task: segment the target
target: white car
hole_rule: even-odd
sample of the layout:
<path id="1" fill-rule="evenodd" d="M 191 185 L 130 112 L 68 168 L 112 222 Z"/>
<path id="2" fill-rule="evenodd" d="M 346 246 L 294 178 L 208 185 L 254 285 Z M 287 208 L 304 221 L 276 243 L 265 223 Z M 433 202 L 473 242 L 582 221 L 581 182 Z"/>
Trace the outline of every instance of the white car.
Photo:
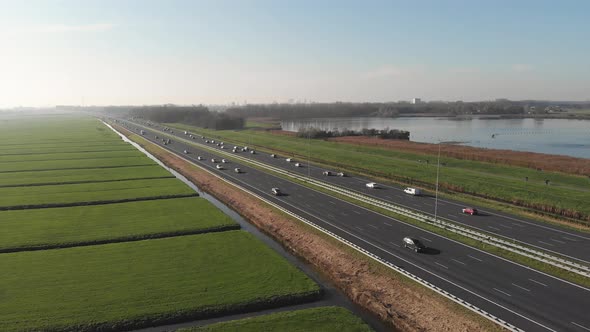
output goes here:
<path id="1" fill-rule="evenodd" d="M 252 154 L 256 154 L 255 150 L 251 150 L 250 153 Z"/>
<path id="2" fill-rule="evenodd" d="M 234 172 L 239 173 L 241 173 L 241 169 L 240 168 L 236 168 L 235 167 Z"/>
<path id="3" fill-rule="evenodd" d="M 367 182 L 366 187 L 375 189 L 379 187 L 377 183 L 371 182 L 372 183 L 368 183 Z"/>
<path id="4" fill-rule="evenodd" d="M 326 170 L 321 173 L 326 176 L 331 176 L 332 174 L 332 172 L 327 170 Z"/>
<path id="5" fill-rule="evenodd" d="M 186 131 L 183 132 L 185 133 L 183 134 L 188 135 L 188 132 Z"/>
<path id="6" fill-rule="evenodd" d="M 408 187 L 404 189 L 404 193 L 412 195 L 417 196 L 421 195 L 421 190 L 416 188 L 414 188 Z"/>
<path id="7" fill-rule="evenodd" d="M 209 140 L 205 140 L 205 143 L 209 143 Z"/>
<path id="8" fill-rule="evenodd" d="M 294 166 L 297 167 L 301 167 L 303 166 L 299 163 L 295 163 Z"/>
<path id="9" fill-rule="evenodd" d="M 282 194 L 279 188 L 272 188 L 271 191 L 274 195 L 279 196 Z"/>
<path id="10" fill-rule="evenodd" d="M 182 151 L 185 153 L 183 154 L 189 154 L 189 151 L 187 150 Z"/>
<path id="11" fill-rule="evenodd" d="M 338 171 L 337 176 L 341 177 L 345 177 L 346 176 L 345 173 L 341 172 L 339 172 Z"/>
<path id="12" fill-rule="evenodd" d="M 229 162 L 225 159 L 222 159 L 221 161 L 222 163 L 226 163 Z"/>
<path id="13" fill-rule="evenodd" d="M 197 158 L 198 160 L 202 160 L 205 159 L 201 156 L 198 156 Z"/>
<path id="14" fill-rule="evenodd" d="M 225 148 L 222 144 L 220 147 L 221 149 L 225 149 Z"/>
<path id="15" fill-rule="evenodd" d="M 292 158 L 287 158 L 286 161 L 288 162 L 292 162 Z"/>
<path id="16" fill-rule="evenodd" d="M 217 166 L 216 164 L 216 168 L 219 170 L 223 170 L 224 169 L 223 166 L 218 164 Z"/>
<path id="17" fill-rule="evenodd" d="M 276 155 L 275 154 L 271 154 L 270 157 L 272 158 L 276 158 Z"/>
<path id="18" fill-rule="evenodd" d="M 212 158 L 211 161 L 213 163 L 217 163 L 218 161 L 214 158 Z"/>

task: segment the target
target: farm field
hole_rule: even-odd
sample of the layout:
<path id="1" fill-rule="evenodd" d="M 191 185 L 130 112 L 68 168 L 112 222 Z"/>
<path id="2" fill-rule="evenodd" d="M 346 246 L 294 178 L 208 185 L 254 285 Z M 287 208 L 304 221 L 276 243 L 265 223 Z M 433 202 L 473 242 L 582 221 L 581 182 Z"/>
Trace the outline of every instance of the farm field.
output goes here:
<path id="1" fill-rule="evenodd" d="M 10 172 L 0 173 L 0 187 L 11 187 L 27 185 L 41 185 L 54 184 L 111 181 L 154 178 L 174 178 L 174 176 L 163 168 L 158 165 L 150 165 L 146 166 L 139 166 L 108 168 L 91 168 L 63 170 L 34 171 L 18 172 Z"/>
<path id="2" fill-rule="evenodd" d="M 76 207 L 6 211 L 0 211 L 0 252 L 62 247 L 87 244 L 125 241 L 166 236 L 200 233 L 240 228 L 238 224 L 204 199 L 196 197 L 183 198 Z"/>
<path id="3" fill-rule="evenodd" d="M 71 161 L 89 159 L 112 158 L 134 157 L 145 156 L 139 151 L 135 150 L 125 151 L 112 151 L 90 152 L 55 153 L 30 154 L 20 155 L 0 155 L 0 163 L 11 162 L 36 161 L 63 160 L 73 160 Z"/>
<path id="4" fill-rule="evenodd" d="M 176 178 L 164 178 L 162 179 L 136 180 L 127 180 L 112 182 L 103 182 L 59 185 L 43 186 L 11 187 L 0 188 L 0 209 L 8 209 L 18 207 L 40 207 L 49 206 L 93 203 L 107 201 L 111 202 L 151 198 L 198 195 L 189 187 Z"/>
<path id="5" fill-rule="evenodd" d="M 585 203 L 590 199 L 590 181 L 584 177 L 553 172 L 542 172 L 524 167 L 508 166 L 445 157 L 440 160 L 446 165 L 440 168 L 440 187 L 460 192 L 475 193 L 480 196 L 498 199 L 537 209 L 561 214 L 565 216 L 590 220 L 590 205 Z M 209 130 L 178 124 L 165 124 L 169 126 L 188 130 L 236 144 L 263 147 L 273 147 L 273 151 L 305 160 L 309 149 L 312 161 L 329 164 L 333 167 L 431 188 L 436 181 L 436 156 L 396 151 L 384 148 L 361 146 L 322 140 L 312 140 L 310 146 L 307 139 L 253 130 L 236 131 L 232 130 L 220 131 Z M 550 179 L 550 187 L 545 184 L 544 179 Z M 417 161 L 429 159 L 429 164 Z M 563 198 L 556 203 L 555 196 Z M 528 181 L 523 180 L 528 176 Z"/>
<path id="6" fill-rule="evenodd" d="M 0 163 L 0 172 L 16 172 L 38 170 L 74 169 L 87 168 L 101 168 L 131 166 L 137 166 L 152 165 L 155 163 L 145 156 L 131 156 L 129 157 L 106 158 L 92 159 L 68 160 L 56 160 L 34 161 L 16 161 Z"/>
<path id="7" fill-rule="evenodd" d="M 298 298 L 307 299 L 319 294 L 319 287 L 306 276 L 248 233 L 241 231 L 226 232 L 184 236 L 170 238 L 42 251 L 0 254 L 0 270 L 3 276 L 0 280 L 0 289 L 4 290 L 0 302 L 0 318 L 5 332 L 28 330 L 94 331 L 103 328 L 111 330 L 127 329 L 183 319 L 205 317 L 251 307 L 261 308 L 279 305 L 282 301 L 291 302 Z"/>
<path id="8" fill-rule="evenodd" d="M 238 331 L 245 332 L 272 331 L 295 332 L 342 332 L 346 331 L 353 332 L 368 332 L 373 330 L 361 320 L 345 309 L 340 307 L 320 307 L 316 308 L 275 313 L 261 316 L 213 324 L 199 327 L 182 329 L 177 332 L 213 332 Z"/>

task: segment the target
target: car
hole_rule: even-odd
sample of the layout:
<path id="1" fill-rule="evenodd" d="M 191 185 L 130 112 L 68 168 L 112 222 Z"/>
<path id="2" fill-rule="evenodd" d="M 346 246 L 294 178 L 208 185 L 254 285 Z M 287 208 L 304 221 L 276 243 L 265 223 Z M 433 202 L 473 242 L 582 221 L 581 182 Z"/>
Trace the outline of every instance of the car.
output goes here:
<path id="1" fill-rule="evenodd" d="M 272 158 L 276 158 L 276 155 L 275 154 L 271 154 L 270 157 Z"/>
<path id="2" fill-rule="evenodd" d="M 227 163 L 229 162 L 225 159 L 222 159 L 221 162 L 223 163 Z"/>
<path id="3" fill-rule="evenodd" d="M 205 137 L 203 136 L 200 137 L 203 139 L 205 139 Z"/>
<path id="4" fill-rule="evenodd" d="M 478 215 L 478 210 L 475 208 L 469 207 L 467 207 L 462 209 L 462 213 L 467 214 L 474 215 Z"/>
<path id="5" fill-rule="evenodd" d="M 237 150 L 235 149 L 232 150 L 233 153 L 237 153 Z"/>
<path id="6" fill-rule="evenodd" d="M 211 143 L 215 144 L 215 140 L 211 140 Z"/>
<path id="7" fill-rule="evenodd" d="M 286 161 L 288 162 L 292 162 L 292 158 L 287 158 Z"/>
<path id="8" fill-rule="evenodd" d="M 183 154 L 189 154 L 189 151 L 187 150 L 182 151 L 185 153 Z"/>
<path id="9" fill-rule="evenodd" d="M 205 140 L 205 143 L 209 143 L 209 140 Z"/>
<path id="10" fill-rule="evenodd" d="M 222 142 L 220 142 L 221 145 L 225 145 L 224 144 L 223 140 Z"/>
<path id="11" fill-rule="evenodd" d="M 186 131 L 184 131 L 184 135 L 188 135 L 188 132 Z"/>
<path id="12" fill-rule="evenodd" d="M 159 138 L 156 134 L 155 139 L 159 139 Z"/>
<path id="13" fill-rule="evenodd" d="M 214 158 L 212 158 L 211 161 L 213 163 L 217 163 L 218 161 Z"/>
<path id="14" fill-rule="evenodd" d="M 252 154 L 256 154 L 255 150 L 251 150 L 250 153 Z"/>
<path id="15" fill-rule="evenodd" d="M 303 166 L 299 163 L 295 163 L 294 166 L 297 167 L 301 167 Z"/>
<path id="16" fill-rule="evenodd" d="M 241 169 L 239 168 L 235 168 L 234 171 L 236 173 L 241 173 Z"/>
<path id="17" fill-rule="evenodd" d="M 346 174 L 342 172 L 339 172 L 338 171 L 337 176 L 341 177 L 345 177 L 346 175 Z"/>
<path id="18" fill-rule="evenodd" d="M 224 169 L 222 165 L 218 164 L 217 166 L 216 164 L 216 168 L 219 170 L 223 170 Z"/>
<path id="19" fill-rule="evenodd" d="M 421 190 L 416 188 L 408 187 L 404 189 L 404 192 L 411 195 L 418 196 L 422 194 Z"/>
<path id="20" fill-rule="evenodd" d="M 368 183 L 367 182 L 366 187 L 375 189 L 380 187 L 379 186 L 377 183 L 371 182 L 372 183 Z"/>
<path id="21" fill-rule="evenodd" d="M 404 249 L 405 248 L 407 248 L 412 250 L 418 253 L 420 252 L 424 252 L 426 250 L 426 246 L 419 241 L 418 239 L 410 237 L 404 237 L 403 242 Z"/>
<path id="22" fill-rule="evenodd" d="M 221 145 L 220 147 L 221 149 L 225 149 L 225 146 Z"/>
<path id="23" fill-rule="evenodd" d="M 326 170 L 321 173 L 326 176 L 331 176 L 332 174 L 332 172 L 327 170 Z"/>
<path id="24" fill-rule="evenodd" d="M 233 149 L 233 150 L 237 150 L 238 148 L 238 146 L 234 146 Z"/>
<path id="25" fill-rule="evenodd" d="M 198 160 L 202 160 L 205 159 L 201 156 L 198 156 L 197 158 Z"/>
<path id="26" fill-rule="evenodd" d="M 218 143 L 215 145 L 219 147 L 220 145 L 220 143 Z"/>
<path id="27" fill-rule="evenodd" d="M 275 196 L 280 196 L 282 194 L 279 188 L 272 188 L 271 191 Z"/>

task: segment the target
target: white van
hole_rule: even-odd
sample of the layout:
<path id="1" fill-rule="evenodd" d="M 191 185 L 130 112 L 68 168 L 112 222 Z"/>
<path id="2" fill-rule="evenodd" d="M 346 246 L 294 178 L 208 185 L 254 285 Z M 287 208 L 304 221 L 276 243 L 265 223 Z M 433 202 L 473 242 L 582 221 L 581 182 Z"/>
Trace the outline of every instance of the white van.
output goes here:
<path id="1" fill-rule="evenodd" d="M 366 186 L 366 187 L 375 189 L 380 187 L 377 185 L 379 184 L 372 182 L 371 183 L 367 183 Z"/>
<path id="2" fill-rule="evenodd" d="M 414 188 L 408 187 L 404 189 L 404 192 L 408 194 L 418 196 L 422 194 L 421 190 L 416 188 Z"/>

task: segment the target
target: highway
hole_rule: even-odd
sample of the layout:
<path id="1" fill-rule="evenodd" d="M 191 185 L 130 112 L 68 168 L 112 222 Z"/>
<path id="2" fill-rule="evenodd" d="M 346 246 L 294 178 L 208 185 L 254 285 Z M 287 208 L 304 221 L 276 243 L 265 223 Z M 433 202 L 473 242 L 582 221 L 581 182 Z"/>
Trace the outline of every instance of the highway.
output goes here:
<path id="1" fill-rule="evenodd" d="M 224 164 L 225 170 L 216 169 L 210 158 L 221 160 L 221 156 L 172 139 L 172 143 L 164 147 L 277 204 L 329 230 L 388 261 L 418 276 L 500 318 L 524 330 L 531 331 L 590 331 L 590 318 L 587 313 L 590 302 L 590 290 L 586 288 L 558 279 L 405 223 L 250 167 L 232 162 Z M 393 187 L 370 191 L 363 186 L 369 180 L 350 177 L 329 177 L 331 181 L 374 195 L 380 198 L 388 196 L 397 203 L 420 206 L 426 211 L 430 208 L 426 203 L 432 204 L 432 199 L 427 197 L 407 197 Z M 432 250 L 423 254 L 417 254 L 402 247 L 401 240 L 407 235 L 419 238 Z M 519 230 L 523 227 L 511 225 L 520 221 L 509 219 L 500 215 L 490 215 L 470 218 L 480 220 L 496 218 Z M 454 214 L 461 209 L 445 200 L 438 213 Z M 154 138 L 163 133 L 142 127 L 145 132 L 144 137 L 162 146 L 162 141 Z M 263 154 L 249 155 L 271 163 L 286 163 L 285 159 L 273 158 Z M 312 176 L 322 177 L 321 169 L 313 168 L 309 169 L 301 168 L 302 173 L 313 172 Z M 279 187 L 285 196 L 275 196 L 270 193 L 271 187 Z M 539 232 L 562 234 L 540 227 Z M 137 125 L 125 124 L 135 132 L 139 132 Z M 232 171 L 237 166 L 245 172 L 240 174 Z M 194 144 L 205 144 L 197 139 Z M 200 154 L 205 160 L 196 160 Z M 188 138 L 175 130 L 183 139 Z M 586 240 L 571 236 L 581 242 Z M 190 154 L 184 154 L 183 150 L 188 150 Z"/>

